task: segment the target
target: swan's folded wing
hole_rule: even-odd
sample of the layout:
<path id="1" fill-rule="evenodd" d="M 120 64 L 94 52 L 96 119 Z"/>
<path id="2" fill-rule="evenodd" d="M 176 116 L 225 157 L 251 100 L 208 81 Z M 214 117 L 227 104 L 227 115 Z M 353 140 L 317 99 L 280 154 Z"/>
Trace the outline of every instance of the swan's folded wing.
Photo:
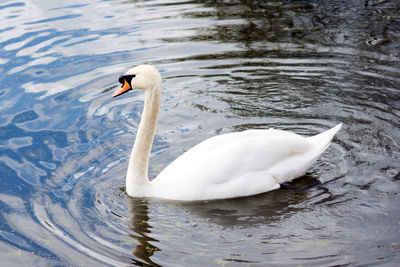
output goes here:
<path id="1" fill-rule="evenodd" d="M 274 130 L 263 136 L 256 135 L 246 136 L 217 147 L 210 152 L 208 163 L 207 173 L 206 177 L 210 177 L 210 182 L 219 183 L 228 182 L 233 179 L 238 178 L 249 173 L 254 173 L 261 172 L 266 173 L 283 162 L 287 161 L 291 158 L 306 154 L 312 148 L 312 144 L 304 138 L 298 135 L 290 133 Z M 287 165 L 287 168 L 289 169 L 293 166 Z"/>
<path id="2" fill-rule="evenodd" d="M 270 172 L 276 166 L 285 161 L 290 163 L 289 158 L 305 154 L 312 148 L 312 144 L 305 138 L 293 133 L 270 129 L 272 130 L 253 130 L 236 133 L 222 135 L 208 139 L 194 147 L 179 157 L 171 164 L 165 168 L 153 182 L 163 187 L 174 186 L 175 195 L 180 187 L 186 191 L 181 194 L 195 194 L 200 190 L 210 193 L 216 189 L 225 186 L 229 187 L 233 191 L 241 191 L 246 192 L 245 196 L 255 193 L 247 192 L 250 182 L 257 194 L 268 190 L 261 191 L 255 190 L 259 186 L 265 185 L 272 190 L 275 188 L 280 179 L 276 180 Z M 287 166 L 288 170 L 292 168 L 292 166 Z"/>

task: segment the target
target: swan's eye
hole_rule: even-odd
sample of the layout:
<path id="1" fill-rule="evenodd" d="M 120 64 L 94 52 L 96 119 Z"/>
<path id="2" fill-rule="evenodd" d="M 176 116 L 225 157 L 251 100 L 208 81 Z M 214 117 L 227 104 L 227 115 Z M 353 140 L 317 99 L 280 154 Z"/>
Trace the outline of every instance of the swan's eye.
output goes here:
<path id="1" fill-rule="evenodd" d="M 130 84 L 131 84 L 132 79 L 137 75 L 131 74 L 124 74 L 120 76 L 119 79 L 119 83 L 124 84 L 124 81 L 127 81 L 129 85 Z"/>

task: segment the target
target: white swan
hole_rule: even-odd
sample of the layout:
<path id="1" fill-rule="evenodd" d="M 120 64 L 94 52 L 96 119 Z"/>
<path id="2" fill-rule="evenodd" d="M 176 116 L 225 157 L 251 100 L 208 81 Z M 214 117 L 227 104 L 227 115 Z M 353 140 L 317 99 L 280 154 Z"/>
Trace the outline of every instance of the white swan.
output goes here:
<path id="1" fill-rule="evenodd" d="M 249 130 L 220 135 L 208 139 L 195 146 L 179 157 L 168 166 L 151 182 L 148 178 L 148 166 L 150 153 L 157 122 L 161 98 L 161 78 L 157 69 L 149 65 L 141 65 L 131 69 L 119 78 L 121 87 L 114 92 L 113 97 L 118 96 L 130 90 L 139 89 L 144 90 L 145 99 L 143 112 L 130 158 L 126 179 L 126 191 L 128 195 L 135 197 L 151 197 L 184 201 L 210 200 L 217 199 L 233 198 L 259 194 L 279 188 L 281 183 L 287 182 L 305 174 L 306 170 L 315 162 L 329 145 L 333 137 L 341 128 L 340 124 L 318 135 L 306 138 L 290 132 L 272 129 L 262 130 Z"/>

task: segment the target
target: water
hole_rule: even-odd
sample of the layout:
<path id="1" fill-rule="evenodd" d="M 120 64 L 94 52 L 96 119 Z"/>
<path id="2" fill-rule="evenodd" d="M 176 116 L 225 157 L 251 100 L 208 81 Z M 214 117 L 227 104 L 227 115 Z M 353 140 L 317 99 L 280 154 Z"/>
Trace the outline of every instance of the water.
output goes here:
<path id="1" fill-rule="evenodd" d="M 0 107 L 0 249 L 2 266 L 148 266 L 231 266 L 302 265 L 306 266 L 373 265 L 396 266 L 400 260 L 400 204 L 399 200 L 400 160 L 400 5 L 394 1 L 205 1 L 63 1 L 25 0 L 0 3 L 0 66 L 1 74 Z M 119 75 L 131 67 L 143 63 L 154 64 L 163 74 L 163 102 L 150 164 L 152 177 L 183 152 L 200 141 L 217 134 L 253 128 L 275 128 L 289 130 L 308 136 L 329 128 L 339 122 L 345 123 L 331 146 L 307 175 L 293 182 L 296 187 L 322 182 L 305 193 L 280 190 L 252 197 L 214 202 L 184 203 L 128 198 L 124 192 L 124 181 L 128 157 L 137 128 L 143 103 L 143 95 L 137 91 L 112 100 Z"/>

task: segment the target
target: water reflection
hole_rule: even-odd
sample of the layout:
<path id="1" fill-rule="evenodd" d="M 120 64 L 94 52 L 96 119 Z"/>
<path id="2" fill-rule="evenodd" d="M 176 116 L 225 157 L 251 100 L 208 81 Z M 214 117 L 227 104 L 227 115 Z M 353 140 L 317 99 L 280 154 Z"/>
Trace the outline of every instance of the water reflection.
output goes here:
<path id="1" fill-rule="evenodd" d="M 158 265 L 180 262 L 184 259 L 180 255 L 190 255 L 199 265 L 215 260 L 215 262 L 237 262 L 260 263 L 265 261 L 258 257 L 248 258 L 249 251 L 245 249 L 236 250 L 235 254 L 228 254 L 232 246 L 240 248 L 256 240 L 266 244 L 282 243 L 285 237 L 290 236 L 293 229 L 286 229 L 278 227 L 292 220 L 296 221 L 297 214 L 310 211 L 314 205 L 319 205 L 330 202 L 338 202 L 324 185 L 312 187 L 307 192 L 297 192 L 290 190 L 279 190 L 255 196 L 238 199 L 211 201 L 193 202 L 186 203 L 153 199 L 127 198 L 130 216 L 129 223 L 131 232 L 128 236 L 135 240 L 132 262 L 139 265 L 143 264 Z M 303 219 L 304 230 L 296 229 L 297 234 L 318 230 L 320 226 L 312 224 L 313 219 Z M 292 184 L 298 187 L 309 185 L 317 180 L 310 176 L 298 180 Z M 270 247 L 270 253 L 275 255 L 277 247 Z M 179 245 L 185 242 L 184 247 Z M 313 244 L 303 244 L 308 246 Z"/>
<path id="2" fill-rule="evenodd" d="M 150 232 L 151 227 L 149 224 L 148 205 L 150 204 L 145 200 L 134 198 L 128 197 L 127 200 L 129 212 L 131 213 L 131 217 L 129 221 L 131 226 L 130 228 L 134 233 L 128 235 L 139 243 L 136 245 L 132 254 L 142 260 L 146 263 L 155 266 L 160 266 L 152 261 L 151 258 L 155 252 L 160 251 L 160 249 L 153 244 L 159 241 L 150 237 L 151 230 Z M 132 259 L 134 264 L 141 264 L 136 259 Z"/>
<path id="3" fill-rule="evenodd" d="M 37 185 L 41 183 L 44 178 L 49 177 L 50 174 L 62 160 L 63 149 L 67 144 L 65 131 L 50 131 L 48 130 L 34 131 L 25 130 L 22 123 L 36 119 L 38 115 L 33 111 L 28 111 L 17 115 L 13 119 L 11 124 L 0 126 L 0 145 L 2 148 L 0 152 L 0 156 L 6 165 L 4 165 L 5 171 L 16 178 L 13 181 L 14 184 L 27 183 L 33 185 Z"/>
<path id="4" fill-rule="evenodd" d="M 249 197 L 234 199 L 211 201 L 202 202 L 174 203 L 191 214 L 201 218 L 212 224 L 226 228 L 231 227 L 243 229 L 252 228 L 256 225 L 260 224 L 264 224 L 268 225 L 280 220 L 282 215 L 289 217 L 291 213 L 302 209 L 298 205 L 308 198 L 311 192 L 297 193 L 290 190 L 280 190 Z M 312 177 L 305 177 L 296 181 L 293 185 L 298 186 L 310 185 L 316 179 Z M 320 190 L 316 186 L 315 190 Z"/>

